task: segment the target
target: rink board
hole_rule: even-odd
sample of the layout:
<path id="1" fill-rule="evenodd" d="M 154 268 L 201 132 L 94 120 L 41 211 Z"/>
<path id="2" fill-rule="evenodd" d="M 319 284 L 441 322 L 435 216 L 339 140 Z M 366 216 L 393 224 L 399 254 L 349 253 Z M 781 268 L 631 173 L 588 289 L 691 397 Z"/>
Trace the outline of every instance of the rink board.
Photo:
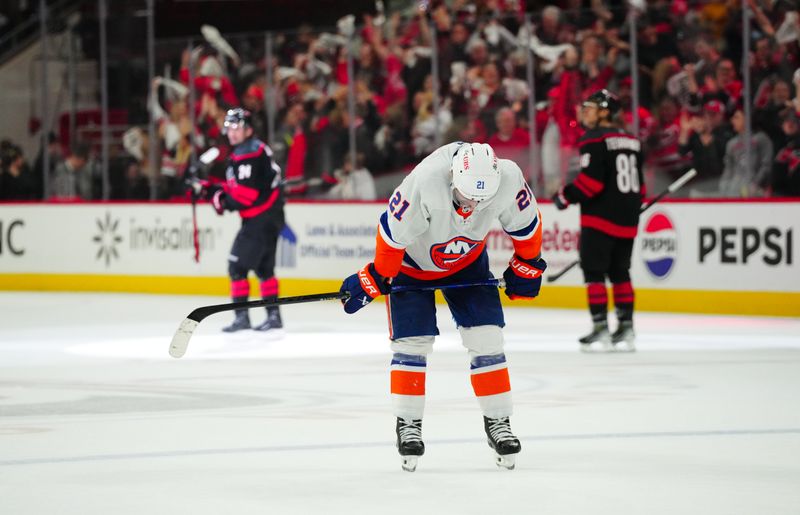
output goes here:
<path id="1" fill-rule="evenodd" d="M 0 204 L 0 290 L 101 291 L 228 295 L 227 254 L 240 222 L 234 213 L 218 217 L 208 205 L 197 206 L 201 248 L 200 263 L 195 263 L 190 206 L 181 204 L 94 203 L 90 204 Z M 800 273 L 798 269 L 800 210 L 799 202 L 665 202 L 648 211 L 642 219 L 633 257 L 632 274 L 640 310 L 800 316 Z M 282 296 L 337 290 L 342 279 L 373 258 L 377 219 L 386 206 L 382 203 L 290 203 L 287 207 L 287 225 L 280 238 L 277 263 Z M 544 223 L 543 254 L 552 273 L 578 258 L 579 211 L 575 208 L 560 212 L 547 202 L 539 205 Z M 541 296 L 530 305 L 553 307 L 583 307 L 586 303 L 581 271 L 576 268 L 554 283 L 544 285 Z M 514 247 L 499 225 L 486 238 L 494 274 L 501 275 Z"/>

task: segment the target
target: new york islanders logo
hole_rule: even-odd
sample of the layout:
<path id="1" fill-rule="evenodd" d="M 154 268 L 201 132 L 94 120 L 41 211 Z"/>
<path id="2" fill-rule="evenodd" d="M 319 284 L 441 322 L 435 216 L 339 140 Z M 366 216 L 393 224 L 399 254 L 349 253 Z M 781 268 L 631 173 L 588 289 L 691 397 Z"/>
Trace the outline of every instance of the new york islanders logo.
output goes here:
<path id="1" fill-rule="evenodd" d="M 644 228 L 644 232 L 641 238 L 641 255 L 648 270 L 656 279 L 665 279 L 673 268 L 677 255 L 677 234 L 672 220 L 664 213 L 656 212 L 647 221 Z"/>
<path id="2" fill-rule="evenodd" d="M 437 267 L 444 270 L 448 270 L 454 267 L 457 261 L 473 250 L 476 246 L 480 245 L 481 241 L 475 241 L 462 236 L 458 236 L 446 242 L 434 245 L 431 248 L 430 254 L 433 262 Z"/>

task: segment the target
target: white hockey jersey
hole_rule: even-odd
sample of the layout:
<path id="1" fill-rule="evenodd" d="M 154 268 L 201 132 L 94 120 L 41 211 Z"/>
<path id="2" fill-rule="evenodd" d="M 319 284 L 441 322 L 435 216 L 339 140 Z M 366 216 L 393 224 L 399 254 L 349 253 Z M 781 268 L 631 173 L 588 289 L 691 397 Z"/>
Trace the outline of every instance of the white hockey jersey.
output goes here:
<path id="1" fill-rule="evenodd" d="M 513 241 L 518 256 L 528 259 L 538 256 L 541 249 L 541 221 L 536 201 L 519 168 L 512 160 L 498 159 L 501 180 L 497 193 L 489 200 L 480 202 L 474 211 L 463 215 L 454 205 L 451 172 L 452 160 L 461 142 L 446 145 L 436 150 L 415 167 L 393 193 L 387 209 L 380 217 L 375 263 L 376 271 L 386 277 L 394 277 L 400 272 L 418 279 L 438 279 L 452 274 L 466 267 L 480 256 L 485 247 L 485 240 L 496 218 Z"/>

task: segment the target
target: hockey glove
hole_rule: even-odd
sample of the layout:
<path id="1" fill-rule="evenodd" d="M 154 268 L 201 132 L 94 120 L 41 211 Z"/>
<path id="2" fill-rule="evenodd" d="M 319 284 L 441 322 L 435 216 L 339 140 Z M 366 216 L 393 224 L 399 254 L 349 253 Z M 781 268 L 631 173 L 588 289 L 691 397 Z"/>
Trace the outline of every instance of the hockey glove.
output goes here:
<path id="1" fill-rule="evenodd" d="M 225 199 L 228 195 L 221 189 L 217 189 L 210 197 L 210 199 L 212 206 L 218 215 L 222 215 L 225 210 Z"/>
<path id="2" fill-rule="evenodd" d="M 570 204 L 570 203 L 566 198 L 564 194 L 564 188 L 562 187 L 552 198 L 553 203 L 558 210 L 563 210 L 567 208 Z"/>
<path id="3" fill-rule="evenodd" d="M 538 296 L 542 280 L 542 275 L 547 266 L 545 260 L 541 258 L 535 259 L 524 259 L 515 254 L 511 258 L 508 266 L 503 275 L 506 284 L 505 293 L 510 300 L 523 299 L 531 299 Z"/>
<path id="4" fill-rule="evenodd" d="M 340 293 L 349 293 L 349 298 L 341 301 L 345 311 L 349 314 L 354 313 L 371 302 L 375 298 L 382 294 L 387 294 L 392 290 L 386 278 L 378 274 L 373 263 L 369 263 L 357 273 L 350 276 L 344 280 L 340 289 Z"/>
<path id="5" fill-rule="evenodd" d="M 207 189 L 209 182 L 199 179 L 195 177 L 191 177 L 184 180 L 185 191 L 190 195 L 192 200 L 196 200 L 207 197 L 208 193 Z"/>

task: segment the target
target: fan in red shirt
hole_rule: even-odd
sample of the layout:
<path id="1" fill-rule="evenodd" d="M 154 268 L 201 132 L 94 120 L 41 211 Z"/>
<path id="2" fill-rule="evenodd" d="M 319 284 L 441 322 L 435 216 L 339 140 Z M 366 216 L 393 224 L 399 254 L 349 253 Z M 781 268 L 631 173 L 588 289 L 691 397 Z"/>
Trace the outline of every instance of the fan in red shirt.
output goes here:
<path id="1" fill-rule="evenodd" d="M 529 179 L 529 165 L 528 152 L 530 141 L 529 132 L 517 126 L 517 121 L 514 111 L 508 107 L 499 109 L 495 117 L 495 121 L 498 131 L 488 139 L 488 143 L 495 151 L 496 155 L 500 158 L 505 159 L 510 159 L 520 166 L 525 177 Z"/>

